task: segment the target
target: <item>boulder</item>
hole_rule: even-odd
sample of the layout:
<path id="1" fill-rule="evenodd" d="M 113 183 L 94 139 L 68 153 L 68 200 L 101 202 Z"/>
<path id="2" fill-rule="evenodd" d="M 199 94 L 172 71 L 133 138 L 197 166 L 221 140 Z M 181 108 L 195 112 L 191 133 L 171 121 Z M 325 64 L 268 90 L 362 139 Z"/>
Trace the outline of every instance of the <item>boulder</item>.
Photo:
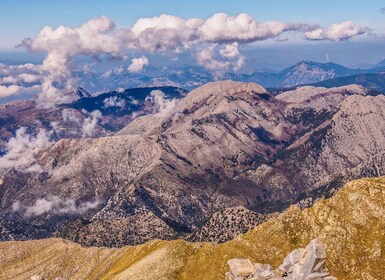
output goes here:
<path id="1" fill-rule="evenodd" d="M 249 259 L 232 259 L 228 261 L 228 264 L 230 268 L 230 273 L 234 275 L 235 276 L 240 276 L 247 277 L 252 275 L 256 272 L 256 268 L 253 264 Z"/>
<path id="2" fill-rule="evenodd" d="M 321 241 L 317 239 L 313 239 L 305 249 L 302 248 L 294 250 L 285 257 L 282 264 L 276 270 L 272 270 L 271 266 L 267 264 L 252 263 L 250 260 L 244 259 L 233 259 L 228 261 L 230 268 L 229 272 L 226 273 L 226 280 L 280 280 L 284 279 L 291 280 L 336 280 L 336 278 L 329 275 L 329 273 L 324 266 L 326 258 L 325 248 Z"/>

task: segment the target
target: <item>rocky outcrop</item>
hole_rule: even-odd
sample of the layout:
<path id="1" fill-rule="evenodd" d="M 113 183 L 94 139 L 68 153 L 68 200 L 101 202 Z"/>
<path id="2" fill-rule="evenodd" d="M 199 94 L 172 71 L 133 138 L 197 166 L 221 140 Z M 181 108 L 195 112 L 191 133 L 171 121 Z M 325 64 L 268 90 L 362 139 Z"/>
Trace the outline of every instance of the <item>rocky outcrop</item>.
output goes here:
<path id="1" fill-rule="evenodd" d="M 286 256 L 281 265 L 277 269 L 273 270 L 271 266 L 266 264 L 253 263 L 248 259 L 232 259 L 227 262 L 230 268 L 226 275 L 226 280 L 244 280 L 248 279 L 257 280 L 263 280 L 272 279 L 277 280 L 281 279 L 310 280 L 335 280 L 336 278 L 331 276 L 324 266 L 326 258 L 326 254 L 324 246 L 318 239 L 313 239 L 305 249 L 303 248 L 293 250 L 290 254 Z"/>

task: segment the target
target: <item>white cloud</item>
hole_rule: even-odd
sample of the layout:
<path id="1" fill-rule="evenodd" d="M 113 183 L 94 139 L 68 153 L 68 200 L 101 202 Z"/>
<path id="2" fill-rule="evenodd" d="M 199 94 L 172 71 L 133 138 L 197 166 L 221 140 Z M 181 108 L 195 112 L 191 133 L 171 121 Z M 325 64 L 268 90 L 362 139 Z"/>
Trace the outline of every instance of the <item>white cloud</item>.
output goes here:
<path id="1" fill-rule="evenodd" d="M 43 51 L 47 53 L 41 69 L 46 72 L 42 79 L 42 92 L 39 96 L 39 101 L 45 106 L 52 106 L 55 104 L 65 102 L 70 98 L 64 94 L 76 89 L 75 82 L 72 76 L 71 69 L 71 62 L 74 57 L 80 55 L 93 55 L 97 56 L 105 54 L 115 57 L 121 57 L 119 41 L 117 37 L 112 35 L 111 32 L 114 28 L 114 22 L 105 16 L 89 20 L 78 28 L 72 28 L 64 26 L 60 26 L 55 29 L 48 26 L 44 27 L 34 39 L 27 38 L 21 43 L 31 51 Z"/>
<path id="2" fill-rule="evenodd" d="M 37 85 L 36 85 L 29 87 L 22 86 L 16 85 L 12 85 L 6 86 L 0 85 L 0 98 L 1 98 L 18 95 L 33 95 L 39 93 L 41 90 L 41 86 Z"/>
<path id="3" fill-rule="evenodd" d="M 325 29 L 319 28 L 311 31 L 305 32 L 305 37 L 310 40 L 325 40 L 336 41 L 336 42 L 350 39 L 356 36 L 366 33 L 368 29 L 354 24 L 352 21 L 345 21 L 345 22 L 333 24 L 326 28 Z"/>
<path id="4" fill-rule="evenodd" d="M 206 20 L 200 28 L 200 30 L 204 39 L 210 42 L 218 43 L 223 42 L 250 42 L 263 40 L 275 37 L 286 31 L 299 30 L 310 27 L 307 25 L 299 25 L 274 21 L 263 23 L 258 23 L 254 18 L 247 14 L 243 13 L 233 17 L 223 13 L 217 13 Z"/>
<path id="5" fill-rule="evenodd" d="M 223 48 L 219 49 L 218 53 L 216 55 L 217 45 L 212 45 L 208 47 L 197 52 L 196 56 L 198 64 L 213 72 L 215 78 L 219 78 L 227 71 L 231 68 L 235 72 L 239 70 L 244 66 L 245 62 L 244 56 L 240 54 L 238 47 L 238 43 L 234 42 L 236 43 L 226 44 Z"/>
<path id="6" fill-rule="evenodd" d="M 36 83 L 40 81 L 40 77 L 38 75 L 34 74 L 23 73 L 21 74 L 20 74 L 13 76 L 10 75 L 5 77 L 0 78 L 0 84 L 10 84 L 25 83 L 27 84 Z"/>
<path id="7" fill-rule="evenodd" d="M 174 113 L 176 107 L 177 101 L 176 99 L 170 99 L 172 100 L 167 99 L 165 95 L 162 91 L 158 90 L 154 90 L 149 94 L 151 95 L 146 98 L 146 101 L 150 101 L 150 102 L 154 103 L 155 106 L 157 111 L 157 115 L 161 117 L 167 117 Z"/>
<path id="8" fill-rule="evenodd" d="M 130 96 L 129 98 L 130 100 L 130 104 L 135 105 L 139 105 L 140 103 L 140 101 L 139 100 L 134 98 L 135 97 Z"/>
<path id="9" fill-rule="evenodd" d="M 196 55 L 197 61 L 199 65 L 203 66 L 207 69 L 213 71 L 218 71 L 222 72 L 227 70 L 229 67 L 230 63 L 227 61 L 223 61 L 215 59 L 215 55 L 214 51 L 216 47 L 213 46 L 206 48 L 199 51 Z"/>
<path id="10" fill-rule="evenodd" d="M 240 55 L 238 48 L 238 43 L 235 42 L 235 43 L 225 45 L 225 47 L 224 48 L 220 50 L 220 54 L 224 57 L 228 57 L 231 58 L 236 57 Z"/>
<path id="11" fill-rule="evenodd" d="M 17 212 L 24 212 L 24 217 L 34 217 L 42 215 L 50 212 L 54 214 L 82 214 L 88 211 L 88 210 L 96 208 L 99 204 L 99 200 L 95 199 L 92 201 L 77 203 L 74 199 L 66 198 L 63 199 L 57 196 L 52 195 L 45 198 L 37 199 L 34 204 L 30 206 L 26 206 L 22 205 L 19 201 L 14 202 L 12 206 L 12 211 Z"/>
<path id="12" fill-rule="evenodd" d="M 134 58 L 131 60 L 131 64 L 127 67 L 128 72 L 132 73 L 136 73 L 141 72 L 144 68 L 146 66 L 149 64 L 147 57 L 143 56 L 138 58 Z"/>
<path id="13" fill-rule="evenodd" d="M 48 132 L 44 129 L 40 129 L 37 135 L 34 136 L 27 133 L 25 127 L 22 127 L 16 131 L 16 135 L 8 141 L 5 148 L 7 152 L 3 157 L 0 157 L 0 170 L 5 171 L 14 168 L 19 171 L 32 172 L 37 172 L 41 170 L 41 168 L 36 162 L 35 157 L 38 152 L 50 146 L 52 143 L 50 140 L 50 136 L 52 132 Z"/>
<path id="14" fill-rule="evenodd" d="M 115 107 L 125 107 L 125 100 L 120 98 L 116 96 L 112 96 L 114 97 L 110 97 L 103 100 L 104 106 L 104 108 Z"/>
<path id="15" fill-rule="evenodd" d="M 243 13 L 235 16 L 231 16 L 223 13 L 217 13 L 208 18 L 190 18 L 186 19 L 176 16 L 163 14 L 157 17 L 141 18 L 131 27 L 116 29 L 113 21 L 105 16 L 92 19 L 80 26 L 75 28 L 64 26 L 54 28 L 47 26 L 42 29 L 35 38 L 25 38 L 21 44 L 31 51 L 40 52 L 45 52 L 46 56 L 42 65 L 34 65 L 28 64 L 19 66 L 7 67 L 0 64 L 0 84 L 3 97 L 19 93 L 23 88 L 16 90 L 12 85 L 26 88 L 29 83 L 41 85 L 38 101 L 43 106 L 48 107 L 71 100 L 67 94 L 77 88 L 76 81 L 72 74 L 72 64 L 74 57 L 82 55 L 100 57 L 105 56 L 126 59 L 125 53 L 132 51 L 139 52 L 178 53 L 191 49 L 195 52 L 200 50 L 196 57 L 199 63 L 207 67 L 211 61 L 213 65 L 206 68 L 216 71 L 222 67 L 236 71 L 245 64 L 245 59 L 239 52 L 239 45 L 264 40 L 286 38 L 281 35 L 287 32 L 302 32 L 307 40 L 329 40 L 336 41 L 347 40 L 355 36 L 365 33 L 366 29 L 358 26 L 349 21 L 338 24 L 334 24 L 324 29 L 315 24 L 299 23 L 289 23 L 274 21 L 261 23 L 248 14 Z M 133 59 L 127 70 L 134 73 L 142 71 L 149 63 L 147 57 L 143 56 Z M 113 72 L 117 73 L 118 69 L 105 72 L 104 77 L 109 77 Z M 218 51 L 210 49 L 211 44 L 222 51 Z"/>
<path id="16" fill-rule="evenodd" d="M 100 118 L 101 118 L 102 114 L 99 110 L 95 110 L 91 112 L 90 116 L 85 119 L 84 120 L 82 128 L 82 136 L 85 137 L 91 137 L 94 135 L 97 123 Z"/>
<path id="17" fill-rule="evenodd" d="M 157 17 L 147 18 L 142 18 L 137 21 L 132 28 L 130 33 L 132 37 L 131 43 L 131 47 L 151 52 L 168 50 L 179 51 L 182 49 L 190 47 L 193 43 L 199 40 L 199 34 L 198 27 L 205 21 L 202 19 L 185 19 L 175 16 L 163 14 Z"/>
<path id="18" fill-rule="evenodd" d="M 0 98 L 17 95 L 33 95 L 38 93 L 42 90 L 40 86 L 39 87 L 41 71 L 39 66 L 31 64 L 25 64 L 16 66 L 10 65 L 0 64 Z"/>

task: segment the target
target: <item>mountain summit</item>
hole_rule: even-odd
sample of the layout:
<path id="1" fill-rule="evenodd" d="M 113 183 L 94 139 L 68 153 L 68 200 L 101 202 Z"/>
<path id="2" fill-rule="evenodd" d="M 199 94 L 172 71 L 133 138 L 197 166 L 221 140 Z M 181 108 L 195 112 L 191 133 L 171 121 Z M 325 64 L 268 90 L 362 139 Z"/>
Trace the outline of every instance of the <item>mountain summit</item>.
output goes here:
<path id="1" fill-rule="evenodd" d="M 318 199 L 330 195 L 348 179 L 384 174 L 383 140 L 385 128 L 384 96 L 372 96 L 372 92 L 357 85 L 331 89 L 306 87 L 274 97 L 258 84 L 223 81 L 208 84 L 194 90 L 182 99 L 162 101 L 156 113 L 137 118 L 117 133 L 108 137 L 75 139 L 61 139 L 37 155 L 33 166 L 39 172 L 25 172 L 21 170 L 9 170 L 2 175 L 0 193 L 4 231 L 2 239 L 24 239 L 51 236 L 63 237 L 88 245 L 118 246 L 141 243 L 154 238 L 170 239 L 179 238 L 211 241 L 220 227 L 219 221 L 228 221 L 231 227 L 240 229 L 224 236 L 230 238 L 293 204 L 308 206 Z M 155 91 L 150 98 L 158 98 Z"/>

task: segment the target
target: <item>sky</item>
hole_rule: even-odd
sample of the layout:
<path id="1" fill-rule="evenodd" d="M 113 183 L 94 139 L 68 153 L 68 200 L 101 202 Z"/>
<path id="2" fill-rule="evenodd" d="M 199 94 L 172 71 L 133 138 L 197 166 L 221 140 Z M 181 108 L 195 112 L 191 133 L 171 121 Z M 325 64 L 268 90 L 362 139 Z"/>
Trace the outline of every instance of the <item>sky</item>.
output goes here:
<path id="1" fill-rule="evenodd" d="M 321 1 L 297 0 L 194 0 L 187 1 L 175 0 L 134 0 L 116 0 L 112 1 L 102 0 L 11 0 L 0 0 L 0 50 L 11 50 L 25 37 L 35 36 L 45 25 L 55 26 L 62 25 L 77 26 L 94 17 L 104 15 L 113 19 L 118 26 L 126 26 L 132 24 L 141 17 L 150 17 L 159 15 L 163 13 L 170 14 L 187 18 L 194 17 L 205 18 L 219 12 L 235 15 L 241 13 L 248 13 L 258 21 L 278 20 L 288 22 L 315 22 L 322 25 L 327 25 L 337 22 L 348 20 L 374 28 L 379 32 L 385 33 L 385 16 L 380 9 L 385 6 L 384 1 L 375 0 L 365 1 L 357 0 L 339 1 L 325 0 Z"/>
<path id="2" fill-rule="evenodd" d="M 0 0 L 0 98 L 23 94 L 39 93 L 39 97 L 49 103 L 59 103 L 65 101 L 59 92 L 69 91 L 76 86 L 75 71 L 81 68 L 83 72 L 101 69 L 100 75 L 109 76 L 111 72 L 137 74 L 154 65 L 173 64 L 200 66 L 211 72 L 215 77 L 219 77 L 225 72 L 277 71 L 302 60 L 337 63 L 351 67 L 371 67 L 385 57 L 385 2 L 377 0 L 364 1 L 358 0 L 321 1 L 309 0 L 160 0 L 116 0 L 112 1 L 102 0 Z M 115 64 L 117 60 L 123 67 Z"/>

